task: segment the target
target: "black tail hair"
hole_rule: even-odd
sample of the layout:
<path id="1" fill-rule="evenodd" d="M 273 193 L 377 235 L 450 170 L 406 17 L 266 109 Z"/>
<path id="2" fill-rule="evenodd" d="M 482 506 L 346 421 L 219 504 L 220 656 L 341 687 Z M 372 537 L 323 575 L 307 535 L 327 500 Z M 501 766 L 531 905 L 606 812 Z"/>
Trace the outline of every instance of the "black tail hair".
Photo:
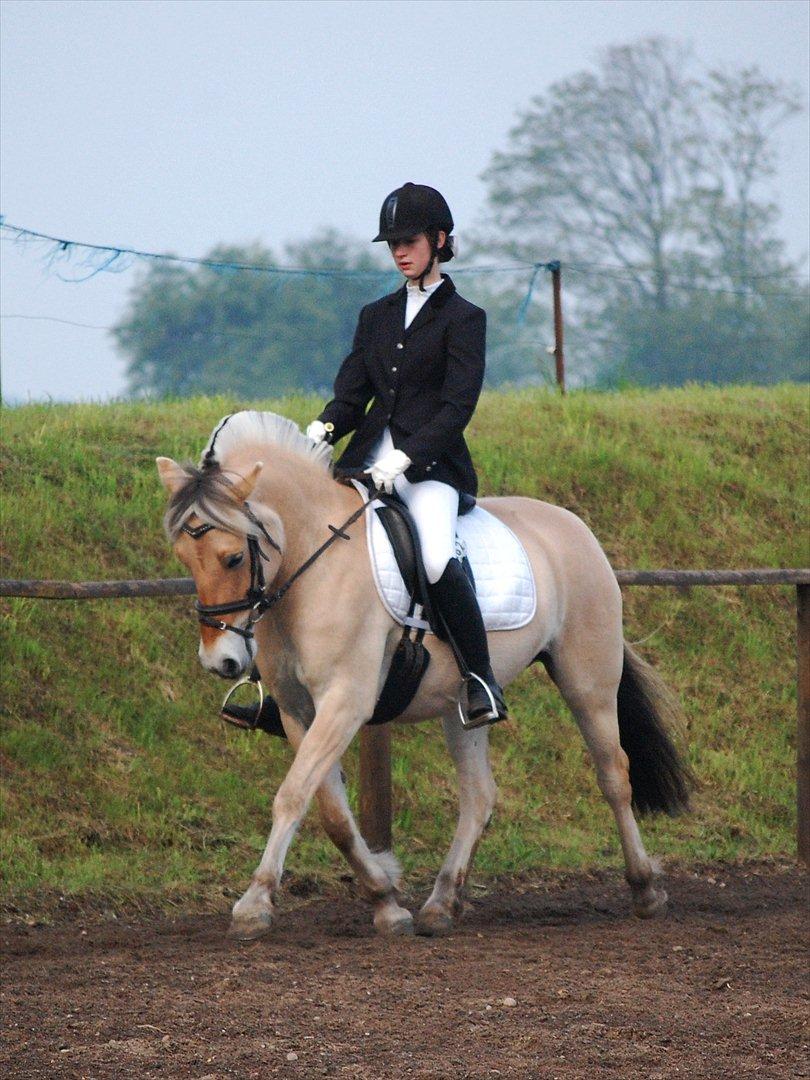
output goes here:
<path id="1" fill-rule="evenodd" d="M 670 733 L 681 726 L 681 711 L 677 702 L 653 668 L 625 642 L 623 670 L 618 691 L 618 720 L 621 745 L 628 757 L 633 809 L 640 814 L 663 812 L 673 816 L 688 809 L 690 793 L 697 783 L 690 766 L 682 759 Z"/>

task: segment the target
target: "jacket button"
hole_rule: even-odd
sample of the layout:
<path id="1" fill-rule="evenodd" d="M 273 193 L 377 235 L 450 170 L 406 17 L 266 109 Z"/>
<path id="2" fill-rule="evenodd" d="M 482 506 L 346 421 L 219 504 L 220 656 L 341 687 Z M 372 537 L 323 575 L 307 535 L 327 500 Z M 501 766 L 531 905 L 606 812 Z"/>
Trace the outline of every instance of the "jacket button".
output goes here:
<path id="1" fill-rule="evenodd" d="M 397 368 L 396 366 L 393 366 L 391 370 L 392 370 L 392 373 L 396 373 L 398 369 Z"/>
<path id="2" fill-rule="evenodd" d="M 429 465 L 427 466 L 426 467 L 426 472 L 430 472 L 433 466 Z"/>
<path id="3" fill-rule="evenodd" d="M 390 388 L 389 391 L 390 394 L 394 394 L 395 392 L 394 388 Z"/>
<path id="4" fill-rule="evenodd" d="M 401 343 L 397 343 L 396 348 L 400 350 L 404 348 L 404 344 L 400 342 Z"/>

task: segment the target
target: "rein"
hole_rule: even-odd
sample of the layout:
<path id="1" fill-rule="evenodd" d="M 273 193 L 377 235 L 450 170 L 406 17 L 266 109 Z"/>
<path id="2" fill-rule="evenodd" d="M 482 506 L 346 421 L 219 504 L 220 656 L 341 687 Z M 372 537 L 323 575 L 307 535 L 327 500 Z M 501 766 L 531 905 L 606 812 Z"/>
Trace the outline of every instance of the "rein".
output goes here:
<path id="1" fill-rule="evenodd" d="M 194 605 L 200 623 L 222 631 L 229 630 L 248 640 L 254 638 L 253 627 L 268 610 L 282 599 L 293 584 L 338 538 L 350 540 L 345 530 L 365 512 L 377 496 L 377 489 L 373 489 L 369 499 L 365 502 L 339 527 L 328 525 L 332 535 L 306 559 L 274 593 L 267 595 L 262 559 L 267 560 L 255 536 L 247 536 L 251 575 L 249 588 L 243 599 L 217 605 L 203 605 L 198 599 Z M 241 611 L 249 611 L 247 628 L 241 628 L 212 617 Z M 272 547 L 281 554 L 281 549 L 245 501 L 243 507 L 249 519 L 258 526 L 262 534 Z M 180 530 L 196 540 L 217 527 L 209 523 L 194 527 L 184 523 Z"/>

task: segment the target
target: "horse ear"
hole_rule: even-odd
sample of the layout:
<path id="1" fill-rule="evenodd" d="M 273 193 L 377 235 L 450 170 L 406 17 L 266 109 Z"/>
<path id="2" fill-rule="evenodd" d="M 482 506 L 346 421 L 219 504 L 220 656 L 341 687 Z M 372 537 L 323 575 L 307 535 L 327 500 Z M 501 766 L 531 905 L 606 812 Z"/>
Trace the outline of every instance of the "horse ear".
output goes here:
<path id="1" fill-rule="evenodd" d="M 186 472 L 180 465 L 173 460 L 167 457 L 156 457 L 156 463 L 161 482 L 169 494 L 173 495 L 188 479 Z"/>
<path id="2" fill-rule="evenodd" d="M 233 492 L 237 499 L 242 502 L 246 501 L 249 497 L 255 485 L 259 475 L 263 467 L 263 462 L 258 461 L 246 476 L 239 476 L 232 482 Z"/>

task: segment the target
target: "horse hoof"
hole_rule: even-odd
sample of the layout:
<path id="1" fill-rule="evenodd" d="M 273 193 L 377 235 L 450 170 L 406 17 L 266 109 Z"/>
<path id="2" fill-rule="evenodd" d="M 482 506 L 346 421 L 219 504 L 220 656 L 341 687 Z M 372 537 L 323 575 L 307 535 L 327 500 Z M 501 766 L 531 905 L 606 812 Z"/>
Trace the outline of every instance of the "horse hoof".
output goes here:
<path id="1" fill-rule="evenodd" d="M 415 926 L 415 931 L 418 935 L 432 937 L 445 936 L 451 933 L 453 928 L 453 918 L 444 911 L 433 909 L 419 912 Z"/>
<path id="2" fill-rule="evenodd" d="M 272 927 L 272 916 L 268 914 L 262 914 L 250 918 L 232 919 L 228 932 L 228 938 L 239 941 L 252 941 L 264 936 Z"/>
<path id="3" fill-rule="evenodd" d="M 634 900 L 634 912 L 636 916 L 642 919 L 648 919 L 653 917 L 664 910 L 667 904 L 668 896 L 665 890 L 662 889 L 658 890 L 652 890 L 652 894 L 644 899 Z"/>
<path id="4" fill-rule="evenodd" d="M 402 908 L 402 914 L 394 918 L 385 918 L 375 919 L 374 923 L 375 929 L 380 936 L 411 936 L 414 932 L 414 920 L 410 913 Z"/>

